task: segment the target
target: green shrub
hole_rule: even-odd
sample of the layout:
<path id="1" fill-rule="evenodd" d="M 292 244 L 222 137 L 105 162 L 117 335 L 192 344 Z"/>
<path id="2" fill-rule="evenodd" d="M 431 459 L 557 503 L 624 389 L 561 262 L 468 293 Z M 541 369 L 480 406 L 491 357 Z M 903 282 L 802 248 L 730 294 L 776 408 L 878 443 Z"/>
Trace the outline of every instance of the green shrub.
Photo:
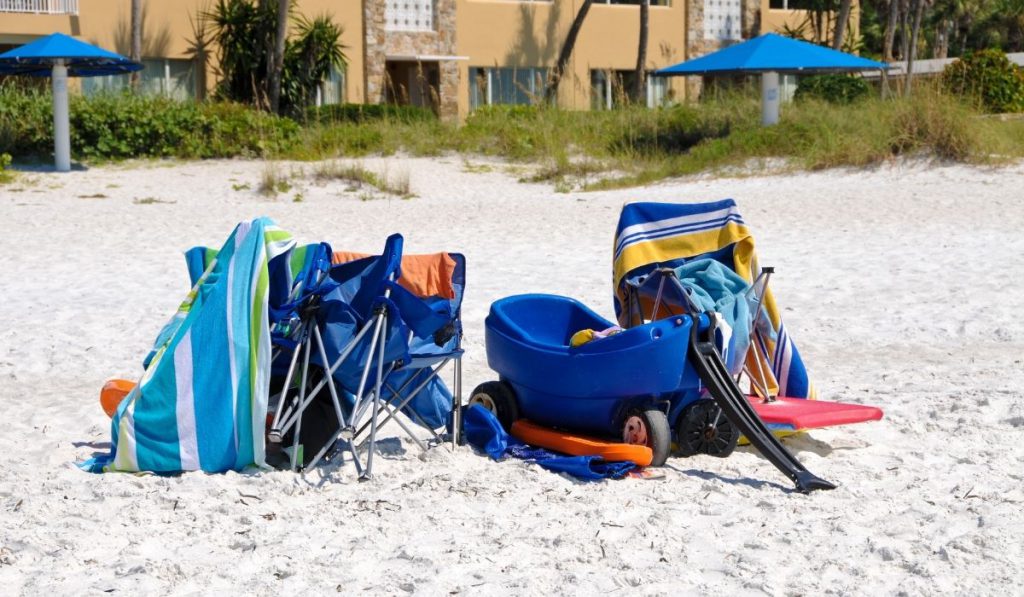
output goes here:
<path id="1" fill-rule="evenodd" d="M 970 52 L 946 67 L 942 76 L 942 82 L 947 91 L 955 94 L 972 98 L 986 111 L 995 113 L 1024 112 L 1024 69 L 1012 63 L 1001 50 L 992 49 L 975 52 Z"/>
<path id="2" fill-rule="evenodd" d="M 10 85 L 8 81 L 0 85 L 0 152 L 5 152 L 16 156 L 29 155 L 40 155 L 52 151 L 52 101 L 49 93 L 35 89 L 23 90 L 16 86 Z"/>
<path id="3" fill-rule="evenodd" d="M 428 121 L 436 119 L 434 112 L 427 108 L 416 106 L 385 104 L 341 104 L 337 105 L 326 105 L 309 109 L 307 115 L 310 120 L 322 123 L 333 123 L 346 122 L 359 123 L 382 120 L 392 120 L 402 122 Z"/>
<path id="4" fill-rule="evenodd" d="M 299 140 L 299 126 L 291 120 L 252 110 L 241 105 L 222 102 L 206 103 L 182 102 L 166 98 L 119 93 L 91 97 L 73 96 L 70 103 L 70 125 L 72 153 L 80 159 L 118 159 L 146 157 L 206 158 L 273 155 L 291 150 Z M 53 148 L 51 96 L 42 92 L 24 92 L 8 88 L 0 88 L 0 150 L 14 155 L 46 158 Z"/>
<path id="5" fill-rule="evenodd" d="M 7 171 L 12 162 L 12 158 L 10 154 L 4 153 L 0 153 L 0 184 L 6 184 L 14 179 L 14 173 Z"/>
<path id="6" fill-rule="evenodd" d="M 794 98 L 799 101 L 813 98 L 835 104 L 849 104 L 866 98 L 870 92 L 869 86 L 862 78 L 849 75 L 835 74 L 824 74 L 801 77 Z"/>
<path id="7" fill-rule="evenodd" d="M 653 118 L 637 118 L 630 126 L 622 127 L 609 147 L 613 154 L 636 154 L 649 155 L 685 153 L 702 141 L 727 136 L 736 119 L 725 114 L 692 105 L 678 105 L 667 108 L 648 112 Z"/>
<path id="8" fill-rule="evenodd" d="M 214 158 L 244 156 L 274 156 L 294 150 L 300 142 L 300 126 L 291 119 L 256 110 L 241 104 L 226 102 L 212 102 L 203 104 L 195 104 L 202 114 L 204 127 L 194 133 L 190 140 L 191 154 L 179 154 L 178 157 Z"/>

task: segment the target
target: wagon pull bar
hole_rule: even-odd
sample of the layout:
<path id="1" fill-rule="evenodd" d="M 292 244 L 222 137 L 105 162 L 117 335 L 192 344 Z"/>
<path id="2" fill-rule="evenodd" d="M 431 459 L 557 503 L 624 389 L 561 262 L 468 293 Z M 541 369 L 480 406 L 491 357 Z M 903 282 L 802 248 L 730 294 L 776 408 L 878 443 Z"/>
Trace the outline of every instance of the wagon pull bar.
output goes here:
<path id="1" fill-rule="evenodd" d="M 806 493 L 821 489 L 835 489 L 835 485 L 818 477 L 806 469 L 794 455 L 786 449 L 764 424 L 730 375 L 714 343 L 716 320 L 713 314 L 709 314 L 712 323 L 703 332 L 699 332 L 698 315 L 692 315 L 693 321 L 689 351 L 694 367 L 713 398 L 727 417 L 762 455 L 794 482 L 799 492 Z"/>

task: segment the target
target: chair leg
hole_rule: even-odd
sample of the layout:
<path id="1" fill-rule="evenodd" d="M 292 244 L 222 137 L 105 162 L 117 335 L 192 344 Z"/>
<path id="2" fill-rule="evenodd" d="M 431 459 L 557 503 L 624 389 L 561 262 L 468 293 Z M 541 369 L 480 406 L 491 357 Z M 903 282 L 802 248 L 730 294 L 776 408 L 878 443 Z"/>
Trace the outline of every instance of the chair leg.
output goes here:
<path id="1" fill-rule="evenodd" d="M 359 412 L 369 374 L 373 356 L 374 356 L 381 334 L 382 327 L 386 316 L 385 313 L 378 313 L 376 322 L 368 353 L 364 363 L 364 367 L 356 395 L 355 400 L 350 418 L 346 426 L 350 429 L 355 428 L 355 421 L 356 417 Z"/>
<path id="2" fill-rule="evenodd" d="M 352 454 L 354 464 L 360 479 L 369 473 L 362 465 L 354 442 L 353 426 L 362 411 L 362 400 L 373 357 L 378 348 L 378 341 L 382 334 L 382 327 L 385 314 L 381 312 L 378 316 L 367 356 L 364 362 L 364 367 L 356 397 L 350 416 L 347 423 L 343 417 L 339 417 L 339 428 L 334 437 L 333 441 L 326 443 L 310 462 L 309 468 L 316 466 L 332 447 L 340 441 L 344 441 Z M 333 371 L 350 352 L 368 328 L 368 326 L 361 331 L 334 365 L 325 372 L 326 378 L 314 389 L 318 391 L 324 383 L 329 383 L 333 387 Z M 380 360 L 383 360 L 384 343 L 380 342 Z M 340 405 L 337 405 L 336 413 L 340 413 Z M 332 398 L 336 400 L 336 394 L 332 393 Z M 371 459 L 368 459 L 368 470 Z M 320 348 L 323 349 L 321 340 Z"/>
<path id="3" fill-rule="evenodd" d="M 301 435 L 301 430 L 302 418 L 305 407 L 305 402 L 308 379 L 308 374 L 311 345 L 311 336 L 307 335 L 303 345 L 304 349 L 303 364 L 301 375 L 301 382 L 298 400 L 298 407 L 294 434 L 293 449 L 291 460 L 291 471 L 297 470 L 298 463 L 303 460 L 302 456 L 299 451 Z"/>
<path id="4" fill-rule="evenodd" d="M 396 408 L 396 411 L 400 411 L 421 391 L 425 388 L 427 384 L 437 376 L 440 370 L 448 361 L 446 360 L 424 380 L 410 393 L 405 398 Z M 355 434 L 356 438 L 366 430 L 367 424 L 364 423 Z M 399 389 L 399 393 L 412 382 L 415 377 L 410 380 Z M 389 416 L 380 424 L 382 425 L 388 422 L 391 417 Z M 388 400 L 389 404 L 392 401 Z"/>
<path id="5" fill-rule="evenodd" d="M 337 390 L 332 377 L 327 372 L 326 368 L 324 368 L 325 378 L 331 397 L 332 402 L 339 425 L 344 421 L 343 413 L 341 408 Z M 317 345 L 319 355 L 326 367 L 328 363 L 326 352 L 321 335 L 318 328 L 314 326 L 313 331 L 313 335 Z"/>
<path id="6" fill-rule="evenodd" d="M 454 388 L 452 404 L 452 429 L 451 436 L 453 450 L 461 443 L 462 419 L 462 410 L 463 406 L 462 399 L 462 361 L 460 357 L 455 361 L 454 368 Z"/>
<path id="7" fill-rule="evenodd" d="M 284 382 L 275 411 L 275 416 L 271 425 L 269 437 L 272 442 L 277 443 L 281 441 L 282 432 L 280 428 L 280 424 L 285 406 L 287 396 L 299 357 L 301 344 L 295 348 Z"/>
<path id="8" fill-rule="evenodd" d="M 419 438 L 415 436 L 410 428 L 401 420 L 393 415 L 397 414 L 387 402 L 382 401 L 380 404 L 380 408 L 389 414 L 389 419 L 394 417 L 394 420 L 402 429 L 414 443 L 418 445 L 423 452 L 427 452 L 428 448 Z M 383 427 L 383 422 L 379 426 Z"/>
<path id="9" fill-rule="evenodd" d="M 372 473 L 373 457 L 375 452 L 375 448 L 377 429 L 377 421 L 381 399 L 382 378 L 384 362 L 384 355 L 386 348 L 386 343 L 387 333 L 386 329 L 381 329 L 380 334 L 380 343 L 378 355 L 376 375 L 376 381 L 374 391 L 373 401 L 371 409 L 371 427 L 367 458 L 367 463 L 365 471 L 360 475 L 359 479 L 363 481 L 372 479 Z M 381 321 L 386 317 L 382 315 Z"/>

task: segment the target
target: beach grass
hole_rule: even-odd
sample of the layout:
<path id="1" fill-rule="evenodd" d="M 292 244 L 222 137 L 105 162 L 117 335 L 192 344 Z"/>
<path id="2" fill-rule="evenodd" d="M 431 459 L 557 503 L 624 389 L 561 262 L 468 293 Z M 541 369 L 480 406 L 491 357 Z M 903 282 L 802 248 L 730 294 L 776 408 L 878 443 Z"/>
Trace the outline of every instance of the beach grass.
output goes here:
<path id="1" fill-rule="evenodd" d="M 493 106 L 475 110 L 462 124 L 430 118 L 402 118 L 382 110 L 379 117 L 357 120 L 310 119 L 299 123 L 268 115 L 248 116 L 249 109 L 233 104 L 182 104 L 163 98 L 149 99 L 132 96 L 104 96 L 96 100 L 79 98 L 71 107 L 81 111 L 76 118 L 96 134 L 75 134 L 73 145 L 96 139 L 95 146 L 73 148 L 89 161 L 152 156 L 187 158 L 205 157 L 260 156 L 270 160 L 329 161 L 316 176 L 345 179 L 403 197 L 411 196 L 407 177 L 399 173 L 360 172 L 358 164 L 339 165 L 331 160 L 400 153 L 423 157 L 450 154 L 497 157 L 524 166 L 523 181 L 552 183 L 557 190 L 588 190 L 640 185 L 667 178 L 699 174 L 721 175 L 871 166 L 902 157 L 919 157 L 974 164 L 996 164 L 1024 157 L 1024 120 L 985 116 L 955 96 L 944 94 L 936 85 L 920 84 L 911 98 L 871 98 L 845 106 L 807 99 L 785 105 L 778 126 L 761 127 L 759 99 L 748 92 L 718 93 L 708 100 L 656 109 L 632 107 L 600 111 L 568 110 L 542 106 Z M 0 142 L 0 149 L 22 158 L 26 152 L 42 154 L 51 145 L 46 93 L 32 94 L 0 86 Z M 130 139 L 146 137 L 135 129 L 160 131 L 167 137 L 157 151 L 133 156 L 135 142 L 123 142 L 119 131 L 134 131 Z M 284 192 L 270 165 L 260 192 Z"/>
<path id="2" fill-rule="evenodd" d="M 787 105 L 778 126 L 761 127 L 758 99 L 740 95 L 720 97 L 713 101 L 657 109 L 629 108 L 607 111 L 576 111 L 531 107 L 491 108 L 474 112 L 461 127 L 437 121 L 413 122 L 383 120 L 353 124 L 304 127 L 302 150 L 289 156 L 296 159 L 319 159 L 325 156 L 389 155 L 401 151 L 418 157 L 451 153 L 492 156 L 535 166 L 521 180 L 532 182 L 551 182 L 561 189 L 598 189 L 639 185 L 670 177 L 700 174 L 740 174 L 774 169 L 783 170 L 873 166 L 902 157 L 917 157 L 975 164 L 995 164 L 1024 157 L 1024 120 L 988 118 L 954 97 L 924 86 L 912 98 L 872 99 L 844 106 L 809 100 Z"/>

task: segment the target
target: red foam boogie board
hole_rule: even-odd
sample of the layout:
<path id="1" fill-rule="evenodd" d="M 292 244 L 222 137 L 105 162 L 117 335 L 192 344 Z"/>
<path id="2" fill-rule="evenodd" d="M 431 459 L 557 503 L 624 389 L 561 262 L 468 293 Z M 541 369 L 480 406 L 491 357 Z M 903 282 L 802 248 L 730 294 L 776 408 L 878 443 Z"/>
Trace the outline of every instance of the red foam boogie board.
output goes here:
<path id="1" fill-rule="evenodd" d="M 771 402 L 764 402 L 758 397 L 753 396 L 749 398 L 756 412 L 769 428 L 780 430 L 798 430 L 819 428 L 880 420 L 883 416 L 883 411 L 875 407 L 857 404 L 779 397 Z"/>

